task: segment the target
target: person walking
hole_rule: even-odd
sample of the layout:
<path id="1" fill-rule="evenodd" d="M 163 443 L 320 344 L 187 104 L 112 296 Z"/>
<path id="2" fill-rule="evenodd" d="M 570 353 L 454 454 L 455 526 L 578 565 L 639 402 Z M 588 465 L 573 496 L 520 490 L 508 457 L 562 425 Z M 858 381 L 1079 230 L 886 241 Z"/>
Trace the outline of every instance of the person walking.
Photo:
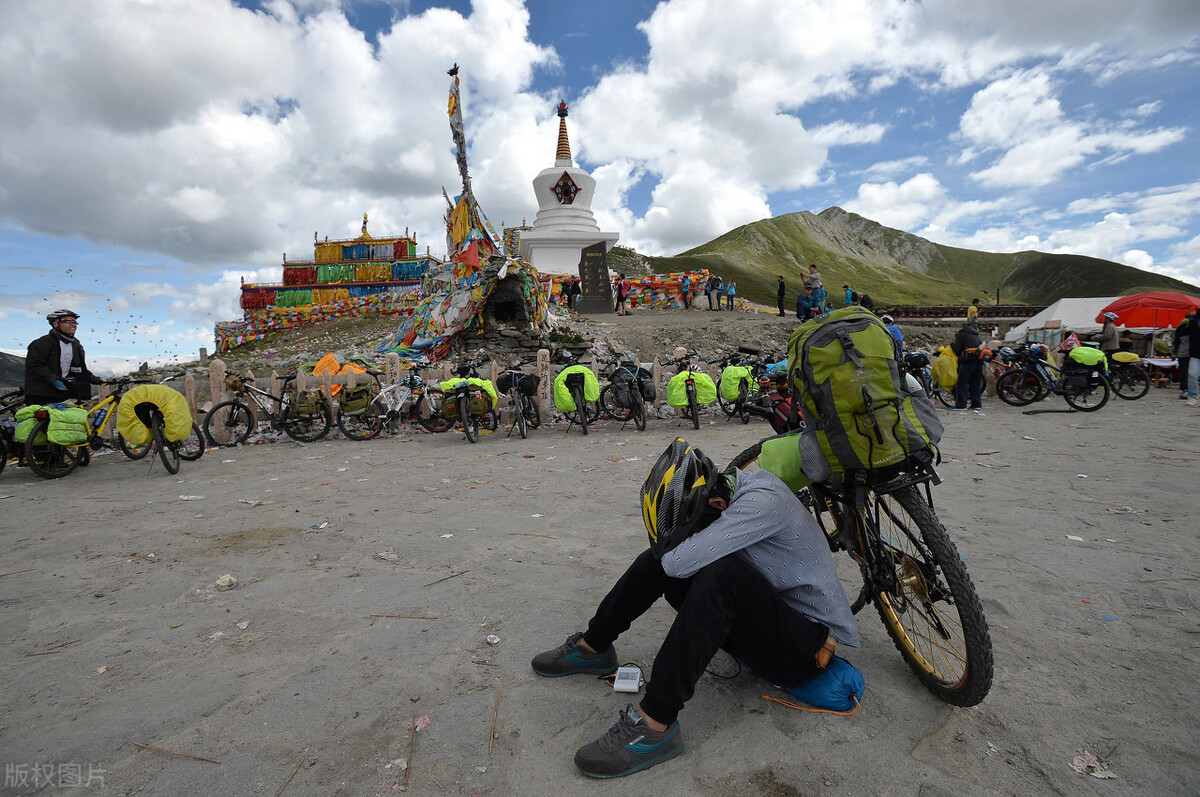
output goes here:
<path id="1" fill-rule="evenodd" d="M 713 289 L 713 294 L 715 301 L 715 310 L 720 312 L 722 303 L 721 298 L 723 294 L 724 284 L 723 279 L 718 275 L 714 274 L 713 277 L 714 282 Z"/>
<path id="2" fill-rule="evenodd" d="M 629 287 L 624 274 L 620 273 L 617 280 L 616 287 L 616 311 L 618 315 L 628 315 L 629 313 L 626 307 L 626 303 L 628 296 Z"/>
<path id="3" fill-rule="evenodd" d="M 684 309 L 690 309 L 691 291 L 691 281 L 690 276 L 685 272 L 681 281 L 681 297 Z"/>
<path id="4" fill-rule="evenodd" d="M 969 322 L 973 321 L 978 322 L 980 302 L 980 298 L 975 298 L 967 309 L 967 321 Z"/>
<path id="5" fill-rule="evenodd" d="M 736 279 L 731 278 L 725 289 L 725 293 L 727 304 L 727 310 L 731 312 L 734 308 L 734 301 L 736 294 Z"/>
<path id="6" fill-rule="evenodd" d="M 825 670 L 837 645 L 859 646 L 859 634 L 822 529 L 785 483 L 767 471 L 722 473 L 712 460 L 680 438 L 675 440 L 657 460 L 641 488 L 639 504 L 651 546 L 638 555 L 599 604 L 585 630 L 572 633 L 563 645 L 536 655 L 530 663 L 535 674 L 551 678 L 582 673 L 607 674 L 617 669 L 619 661 L 613 643 L 662 597 L 677 613 L 656 655 L 643 699 L 620 711 L 617 723 L 605 735 L 577 749 L 573 761 L 585 776 L 600 778 L 623 777 L 654 766 L 682 752 L 682 733 L 677 719 L 718 649 L 724 649 L 770 683 L 791 686 L 807 682 Z"/>
<path id="7" fill-rule="evenodd" d="M 783 275 L 778 275 L 777 296 L 778 313 L 780 317 L 786 317 L 785 309 L 786 287 L 785 281 Z"/>
<path id="8" fill-rule="evenodd" d="M 982 340 L 976 322 L 968 321 L 957 333 L 951 345 L 951 349 L 958 358 L 958 379 L 956 387 L 956 410 L 968 409 L 968 398 L 970 402 L 969 409 L 980 409 L 982 396 L 983 364 Z"/>
<path id="9" fill-rule="evenodd" d="M 79 315 L 71 310 L 61 309 L 49 313 L 46 318 L 51 328 L 50 333 L 36 339 L 29 344 L 25 361 L 25 404 L 31 406 L 55 403 L 73 399 L 86 402 L 91 396 L 91 386 L 104 381 L 88 370 L 83 347 L 76 337 Z"/>

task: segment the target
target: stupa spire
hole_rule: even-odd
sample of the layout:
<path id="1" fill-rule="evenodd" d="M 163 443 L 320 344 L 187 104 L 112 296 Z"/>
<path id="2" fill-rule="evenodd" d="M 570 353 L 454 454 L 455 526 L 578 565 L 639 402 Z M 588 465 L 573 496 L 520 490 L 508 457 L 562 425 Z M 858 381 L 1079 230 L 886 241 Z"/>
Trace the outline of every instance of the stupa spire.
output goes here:
<path id="1" fill-rule="evenodd" d="M 567 131 L 566 120 L 568 113 L 568 107 L 565 101 L 560 101 L 557 111 L 560 120 L 558 138 L 556 152 L 556 166 L 572 166 L 572 156 Z"/>

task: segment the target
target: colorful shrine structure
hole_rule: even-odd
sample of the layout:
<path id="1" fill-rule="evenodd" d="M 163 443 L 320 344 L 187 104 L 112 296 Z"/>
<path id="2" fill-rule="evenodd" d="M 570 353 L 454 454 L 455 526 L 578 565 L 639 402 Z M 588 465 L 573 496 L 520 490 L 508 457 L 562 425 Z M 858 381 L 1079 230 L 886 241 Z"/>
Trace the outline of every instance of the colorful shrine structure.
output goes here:
<path id="1" fill-rule="evenodd" d="M 240 301 L 243 320 L 216 324 L 214 332 L 217 352 L 223 352 L 263 338 L 273 332 L 312 325 L 331 318 L 361 316 L 408 316 L 419 302 L 422 281 L 429 273 L 444 269 L 444 262 L 428 253 L 418 255 L 415 233 L 376 239 L 367 232 L 368 216 L 364 213 L 361 234 L 356 238 L 320 241 L 315 232 L 313 260 L 288 262 L 284 255 L 282 282 L 277 284 L 242 283 Z"/>
<path id="2" fill-rule="evenodd" d="M 314 232 L 314 258 L 309 261 L 284 261 L 282 284 L 241 284 L 240 306 L 246 313 L 273 308 L 295 308 L 326 304 L 385 293 L 402 295 L 416 290 L 431 267 L 440 267 L 443 262 L 427 253 L 418 257 L 415 236 L 406 231 L 404 236 L 374 238 L 367 231 L 368 216 L 364 213 L 361 234 L 356 238 L 318 241 Z"/>

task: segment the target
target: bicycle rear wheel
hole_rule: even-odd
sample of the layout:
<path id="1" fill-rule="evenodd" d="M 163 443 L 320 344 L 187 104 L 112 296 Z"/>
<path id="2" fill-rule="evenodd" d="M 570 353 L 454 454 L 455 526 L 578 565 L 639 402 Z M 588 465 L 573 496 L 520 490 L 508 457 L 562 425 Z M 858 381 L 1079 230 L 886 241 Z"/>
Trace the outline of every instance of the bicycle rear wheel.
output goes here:
<path id="1" fill-rule="evenodd" d="M 428 431 L 436 433 L 446 432 L 453 426 L 453 422 L 446 418 L 443 412 L 444 393 L 439 390 L 429 390 L 417 397 L 414 406 L 414 412 L 417 422 Z"/>
<path id="2" fill-rule="evenodd" d="M 325 436 L 333 425 L 332 413 L 328 404 L 322 402 L 317 413 L 298 416 L 290 406 L 283 409 L 284 415 L 281 425 L 287 435 L 300 442 L 313 442 Z"/>
<path id="3" fill-rule="evenodd" d="M 645 401 L 635 382 L 633 394 L 635 406 L 631 411 L 633 415 L 633 420 L 638 431 L 645 431 L 647 425 Z"/>
<path id="4" fill-rule="evenodd" d="M 165 437 L 164 420 L 160 412 L 152 409 L 149 414 L 149 418 L 155 447 L 166 470 L 171 474 L 177 474 L 180 468 L 180 458 L 177 443 L 167 441 Z"/>
<path id="5" fill-rule="evenodd" d="M 732 418 L 738 411 L 738 407 L 737 400 L 727 400 L 724 396 L 722 390 L 722 380 L 719 376 L 716 381 L 717 393 L 717 400 L 720 408 L 727 418 Z"/>
<path id="6" fill-rule="evenodd" d="M 576 419 L 580 426 L 584 435 L 588 435 L 588 429 L 589 419 L 589 414 L 586 401 L 584 399 L 584 395 L 582 386 L 577 385 L 571 388 L 571 395 L 576 407 L 575 413 Z M 597 408 L 597 417 L 599 412 Z"/>
<path id="7" fill-rule="evenodd" d="M 693 424 L 694 429 L 698 430 L 700 426 L 696 389 L 694 384 L 689 384 L 685 386 L 688 405 L 688 412 Z"/>
<path id="8" fill-rule="evenodd" d="M 735 409 L 743 425 L 749 424 L 750 419 L 750 413 L 747 408 L 747 404 L 750 400 L 749 395 L 749 385 L 744 379 L 742 383 L 739 387 L 739 394 L 735 405 Z"/>
<path id="9" fill-rule="evenodd" d="M 26 462 L 32 472 L 43 478 L 60 478 L 72 473 L 81 462 L 83 446 L 63 446 L 49 441 L 46 437 L 49 427 L 49 418 L 40 421 L 30 432 L 26 442 L 25 454 Z M 45 441 L 39 445 L 34 442 L 39 436 Z"/>
<path id="10" fill-rule="evenodd" d="M 248 407 L 237 400 L 228 400 L 214 405 L 205 416 L 204 431 L 208 442 L 218 447 L 232 447 L 243 443 L 255 428 L 255 423 Z"/>
<path id="11" fill-rule="evenodd" d="M 200 459 L 205 452 L 206 448 L 204 436 L 197 424 L 193 423 L 191 428 L 191 432 L 188 437 L 176 444 L 180 458 L 187 461 L 195 461 Z"/>
<path id="12" fill-rule="evenodd" d="M 379 434 L 383 427 L 383 411 L 376 401 L 372 401 L 367 407 L 354 414 L 343 413 L 339 407 L 336 421 L 339 428 L 348 439 L 359 441 L 369 440 Z"/>
<path id="13" fill-rule="evenodd" d="M 1067 404 L 1078 411 L 1089 412 L 1098 410 L 1106 404 L 1110 397 L 1110 384 L 1107 377 L 1101 374 L 1098 379 L 1097 384 L 1078 391 L 1064 392 L 1063 396 Z"/>
<path id="14" fill-rule="evenodd" d="M 992 647 L 983 608 L 965 567 L 951 539 L 932 508 L 913 485 L 885 494 L 869 492 L 869 512 L 878 523 L 877 538 L 886 563 L 895 571 L 887 575 L 893 583 L 872 595 L 880 617 L 902 656 L 920 680 L 934 695 L 955 706 L 973 706 L 982 701 L 990 689 L 993 673 Z"/>
<path id="15" fill-rule="evenodd" d="M 1144 396 L 1150 388 L 1150 379 L 1146 371 L 1135 365 L 1123 365 L 1110 369 L 1109 375 L 1113 391 L 1118 397 L 1128 400 L 1135 400 Z"/>
<path id="16" fill-rule="evenodd" d="M 479 434 L 479 418 L 469 412 L 469 399 L 465 392 L 456 397 L 459 409 L 459 416 L 461 420 L 466 438 L 470 443 L 477 443 Z"/>

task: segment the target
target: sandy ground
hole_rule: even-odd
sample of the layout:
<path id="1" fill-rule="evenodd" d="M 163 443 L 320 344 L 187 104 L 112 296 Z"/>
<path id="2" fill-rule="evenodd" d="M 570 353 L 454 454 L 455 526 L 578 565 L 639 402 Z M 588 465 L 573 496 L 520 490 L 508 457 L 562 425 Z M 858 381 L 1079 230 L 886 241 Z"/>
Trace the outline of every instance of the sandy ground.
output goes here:
<path id="1" fill-rule="evenodd" d="M 588 675 L 546 680 L 531 674 L 529 658 L 585 624 L 600 597 L 645 544 L 635 494 L 652 460 L 678 432 L 722 462 L 768 431 L 709 417 L 698 431 L 658 418 L 644 434 L 605 423 L 585 437 L 558 424 L 532 432 L 527 441 L 492 434 L 469 446 L 460 433 L 414 433 L 366 442 L 278 443 L 211 451 L 177 475 L 109 453 L 61 481 L 42 481 L 13 466 L 0 473 L 0 656 L 6 683 L 0 698 L 0 759 L 6 767 L 4 794 L 30 794 L 34 765 L 58 784 L 77 766 L 97 794 L 253 794 L 284 795 L 385 795 L 408 783 L 409 794 L 518 795 L 654 793 L 668 795 L 924 794 L 1182 794 L 1200 791 L 1194 724 L 1200 713 L 1196 470 L 1200 417 L 1164 388 L 1135 403 L 1115 400 L 1095 414 L 1024 413 L 990 399 L 982 412 L 948 413 L 937 507 L 978 584 L 995 648 L 995 684 L 978 708 L 955 709 L 935 699 L 911 676 L 870 606 L 858 616 L 863 646 L 846 654 L 867 676 L 864 708 L 851 719 L 798 712 L 760 699 L 773 688 L 746 672 L 728 681 L 706 674 L 682 716 L 685 754 L 622 782 L 591 782 L 572 766 L 573 751 L 606 730 L 629 699 Z M 673 613 L 657 606 L 617 643 L 619 659 L 648 668 Z M 1067 767 L 1085 749 L 1110 764 L 1115 780 L 1099 781 Z M 217 760 L 212 763 L 139 748 L 135 742 Z M 709 670 L 730 676 L 737 664 L 719 656 Z M 76 794 L 86 789 L 54 784 L 38 793 Z M 228 573 L 238 586 L 223 592 L 214 583 Z M 1067 409 L 1056 397 L 1036 409 Z M 413 719 L 429 725 L 410 739 Z"/>

